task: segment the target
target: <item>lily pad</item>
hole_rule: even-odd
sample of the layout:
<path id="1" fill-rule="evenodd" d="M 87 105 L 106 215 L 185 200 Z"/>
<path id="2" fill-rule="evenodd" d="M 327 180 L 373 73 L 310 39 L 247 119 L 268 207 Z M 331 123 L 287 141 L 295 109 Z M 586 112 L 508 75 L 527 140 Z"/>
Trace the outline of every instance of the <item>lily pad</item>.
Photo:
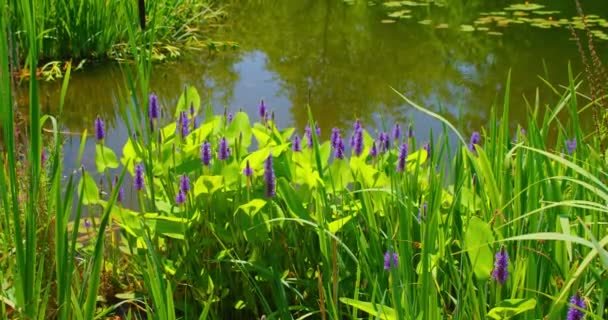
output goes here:
<path id="1" fill-rule="evenodd" d="M 505 10 L 514 11 L 535 11 L 543 8 L 546 6 L 542 5 L 533 3 L 525 3 L 521 4 L 513 4 L 505 8 Z"/>
<path id="2" fill-rule="evenodd" d="M 406 6 L 426 6 L 430 5 L 430 2 L 425 2 L 407 1 L 391 1 L 383 3 L 384 6 L 391 8 Z"/>
<path id="3" fill-rule="evenodd" d="M 464 24 L 460 26 L 460 30 L 464 32 L 470 32 L 475 31 L 475 27 L 474 27 L 471 25 L 466 25 Z"/>
<path id="4" fill-rule="evenodd" d="M 437 29 L 446 29 L 450 26 L 446 23 L 442 23 L 437 25 L 434 27 Z"/>
<path id="5" fill-rule="evenodd" d="M 387 19 L 383 19 L 385 20 L 381 20 L 381 23 L 389 24 L 391 23 L 395 23 L 396 21 L 397 20 Z"/>
<path id="6" fill-rule="evenodd" d="M 551 10 L 544 11 L 540 10 L 536 10 L 538 11 L 533 11 L 533 13 L 540 15 L 553 15 L 561 13 L 559 12 L 561 11 Z"/>
<path id="7" fill-rule="evenodd" d="M 477 30 L 480 31 L 488 31 L 491 29 L 487 27 L 477 27 Z"/>
<path id="8" fill-rule="evenodd" d="M 400 18 L 400 17 L 405 15 L 411 12 L 411 10 L 407 9 L 403 10 L 401 10 L 390 13 L 387 15 L 391 18 Z"/>
<path id="9" fill-rule="evenodd" d="M 513 12 L 513 15 L 516 16 L 528 16 L 529 14 L 528 12 L 522 11 L 517 11 Z"/>
<path id="10" fill-rule="evenodd" d="M 427 19 L 423 20 L 417 22 L 424 25 L 429 25 L 433 22 L 431 21 L 433 20 Z"/>
<path id="11" fill-rule="evenodd" d="M 488 35 L 501 36 L 503 35 L 503 33 L 495 31 L 488 31 L 487 33 Z"/>

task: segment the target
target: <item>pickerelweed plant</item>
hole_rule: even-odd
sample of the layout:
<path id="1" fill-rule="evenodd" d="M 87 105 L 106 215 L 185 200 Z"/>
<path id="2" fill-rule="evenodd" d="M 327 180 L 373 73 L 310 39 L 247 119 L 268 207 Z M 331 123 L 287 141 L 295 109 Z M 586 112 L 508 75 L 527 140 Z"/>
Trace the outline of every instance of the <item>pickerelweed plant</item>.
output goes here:
<path id="1" fill-rule="evenodd" d="M 200 97 L 194 88 L 187 88 L 174 111 L 164 106 L 165 114 L 175 114 L 173 119 L 153 118 L 157 126 L 149 126 L 148 111 L 127 107 L 123 118 L 133 121 L 133 131 L 123 148 L 120 162 L 135 178 L 137 208 L 128 208 L 119 203 L 111 209 L 111 219 L 121 227 L 121 249 L 133 262 L 124 267 L 150 282 L 146 269 L 154 266 L 161 280 L 151 299 L 167 299 L 187 318 L 202 315 L 214 318 L 262 316 L 286 319 L 308 315 L 335 319 L 360 317 L 363 312 L 385 319 L 445 318 L 464 319 L 484 318 L 503 319 L 518 315 L 525 320 L 543 317 L 566 318 L 569 297 L 576 291 L 586 298 L 585 311 L 590 318 L 605 316 L 607 255 L 606 208 L 608 189 L 603 181 L 606 165 L 593 140 L 584 140 L 578 122 L 574 79 L 561 95 L 558 107 L 541 116 L 541 108 L 536 104 L 525 129 L 518 127 L 514 138 L 510 126 L 502 126 L 493 112 L 488 131 L 475 132 L 466 140 L 446 121 L 441 138 L 418 146 L 413 133 L 406 136 L 370 133 L 358 119 L 350 133 L 334 128 L 326 141 L 318 133 L 313 117 L 302 133 L 293 128 L 278 129 L 264 104 L 264 116 L 254 123 L 245 112 L 213 114 L 209 105 L 202 110 Z M 99 171 L 120 166 L 112 151 L 100 145 L 96 157 Z M 551 127 L 558 129 L 556 153 L 546 151 Z M 572 127 L 563 127 L 554 116 L 559 112 L 570 112 Z M 508 123 L 509 92 L 507 88 L 501 123 Z M 85 202 L 107 208 L 106 201 L 92 194 Z M 452 128 L 461 143 L 453 149 L 447 138 Z M 560 152 L 574 136 L 580 141 L 576 149 Z M 410 105 L 442 121 L 441 117 L 404 98 Z M 344 135 L 353 137 L 352 152 L 345 152 Z M 301 135 L 307 147 L 297 147 Z"/>

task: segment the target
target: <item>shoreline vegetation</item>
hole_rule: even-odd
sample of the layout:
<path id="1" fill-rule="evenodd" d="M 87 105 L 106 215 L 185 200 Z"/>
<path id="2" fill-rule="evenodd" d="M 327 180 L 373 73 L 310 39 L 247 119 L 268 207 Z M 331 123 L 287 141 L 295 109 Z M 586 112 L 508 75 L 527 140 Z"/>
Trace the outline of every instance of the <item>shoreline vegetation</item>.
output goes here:
<path id="1" fill-rule="evenodd" d="M 557 103 L 541 106 L 538 97 L 528 103 L 528 122 L 509 127 L 510 75 L 506 75 L 504 97 L 492 109 L 489 125 L 466 137 L 448 121 L 395 90 L 395 94 L 410 107 L 444 124 L 442 132 L 431 132 L 429 141 L 420 141 L 406 123 L 390 123 L 376 130 L 355 118 L 351 128 L 322 132 L 309 108 L 308 126 L 302 131 L 277 127 L 271 106 L 260 100 L 256 115 L 229 109 L 217 115 L 194 87 L 187 87 L 175 105 L 162 105 L 162 98 L 149 91 L 155 34 L 136 36 L 137 13 L 127 2 L 120 2 L 125 17 L 136 24 L 128 28 L 128 44 L 134 63 L 122 65 L 125 86 L 115 95 L 129 134 L 120 153 L 105 146 L 109 128 L 100 116 L 82 134 L 76 168 L 84 157 L 95 157 L 95 168 L 80 168 L 64 178 L 61 129 L 62 104 L 69 89 L 71 65 L 65 70 L 57 115 L 41 114 L 37 77 L 30 78 L 29 120 L 24 151 L 15 133 L 15 103 L 11 83 L 9 38 L 0 36 L 0 107 L 3 144 L 0 177 L 0 317 L 4 319 L 350 319 L 605 319 L 608 299 L 608 191 L 606 158 L 601 135 L 582 131 L 578 115 L 594 102 L 579 91 L 583 78 L 568 67 L 569 83 L 552 87 Z M 35 70 L 44 49 L 38 41 L 40 9 L 33 0 L 19 0 L 19 13 L 27 39 L 27 62 Z M 0 6 L 0 31 L 8 32 L 11 11 Z M 87 139 L 95 140 L 95 154 L 83 154 Z M 125 205 L 128 195 L 135 197 L 136 206 Z M 52 128 L 51 134 L 42 134 L 42 127 Z M 560 121 L 559 114 L 569 115 L 567 122 Z"/>
<path id="2" fill-rule="evenodd" d="M 78 70 L 89 63 L 108 61 L 132 62 L 133 58 L 132 50 L 149 50 L 151 59 L 161 61 L 177 59 L 186 51 L 197 51 L 206 49 L 211 52 L 239 47 L 234 41 L 215 41 L 208 36 L 213 30 L 223 23 L 226 14 L 219 3 L 207 0 L 153 1 L 139 1 L 145 4 L 145 19 L 147 28 L 142 28 L 138 4 L 134 1 L 74 0 L 59 2 L 51 0 L 33 2 L 36 15 L 33 19 L 36 27 L 36 46 L 39 51 L 39 63 L 35 73 L 37 77 L 48 81 L 61 78 L 70 64 L 73 70 Z M 11 1 L 15 4 L 7 6 L 7 18 L 8 49 L 11 60 L 11 74 L 20 79 L 27 79 L 32 75 L 29 60 L 25 59 L 30 46 L 24 21 L 20 16 L 24 7 L 21 1 Z M 150 47 L 131 48 L 128 42 L 134 37 L 138 43 L 145 43 L 142 39 L 153 36 L 154 41 Z"/>

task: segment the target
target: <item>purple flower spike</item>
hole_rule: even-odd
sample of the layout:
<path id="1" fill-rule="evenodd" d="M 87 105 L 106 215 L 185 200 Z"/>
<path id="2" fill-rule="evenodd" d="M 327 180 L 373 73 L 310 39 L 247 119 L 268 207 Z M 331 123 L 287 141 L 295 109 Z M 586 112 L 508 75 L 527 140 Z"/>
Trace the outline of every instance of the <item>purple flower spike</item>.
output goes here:
<path id="1" fill-rule="evenodd" d="M 144 187 L 145 186 L 144 177 L 144 169 L 142 164 L 138 163 L 135 167 L 134 182 L 134 186 L 137 191 L 141 191 Z"/>
<path id="2" fill-rule="evenodd" d="M 397 170 L 398 172 L 402 172 L 405 171 L 405 167 L 407 159 L 408 151 L 408 147 L 405 143 L 400 146 L 398 162 L 397 166 Z"/>
<path id="3" fill-rule="evenodd" d="M 270 154 L 266 160 L 265 162 L 264 169 L 264 175 L 266 190 L 266 197 L 271 198 L 275 196 L 276 194 L 276 180 L 274 171 L 273 166 L 272 154 Z"/>
<path id="4" fill-rule="evenodd" d="M 150 120 L 151 119 L 158 119 L 160 114 L 159 110 L 158 97 L 153 93 L 152 92 L 149 96 L 149 104 L 148 111 Z"/>
<path id="5" fill-rule="evenodd" d="M 585 315 L 586 314 L 582 311 L 586 309 L 586 305 L 584 299 L 577 293 L 571 297 L 570 302 L 572 306 L 568 307 L 567 320 L 579 320 L 584 319 Z M 583 310 L 581 310 L 580 310 L 574 307 L 575 306 L 581 309 Z"/>
<path id="6" fill-rule="evenodd" d="M 232 111 L 228 113 L 227 118 L 227 123 L 229 124 L 233 121 L 234 115 L 234 114 Z"/>
<path id="7" fill-rule="evenodd" d="M 308 124 L 305 128 L 305 136 L 307 140 L 307 144 L 309 148 L 312 148 L 313 144 L 313 139 L 311 129 L 309 125 Z"/>
<path id="8" fill-rule="evenodd" d="M 117 200 L 115 201 L 122 203 L 124 199 L 125 195 L 124 193 L 124 189 L 121 185 L 118 191 L 117 198 Z M 118 181 L 118 176 L 115 176 L 113 181 L 112 188 L 113 189 L 117 187 Z"/>
<path id="9" fill-rule="evenodd" d="M 187 113 L 184 111 L 183 110 L 180 114 L 180 123 L 181 133 L 181 137 L 184 138 L 189 134 L 189 121 Z"/>
<path id="10" fill-rule="evenodd" d="M 212 156 L 211 146 L 209 142 L 206 141 L 202 144 L 201 149 L 201 159 L 202 163 L 206 166 L 209 166 L 211 162 Z"/>
<path id="11" fill-rule="evenodd" d="M 480 142 L 481 138 L 479 132 L 475 131 L 476 132 L 473 132 L 470 138 L 469 146 L 469 150 L 473 152 L 476 152 L 475 145 L 478 145 Z"/>
<path id="12" fill-rule="evenodd" d="M 315 122 L 315 132 L 318 138 L 319 137 L 321 136 L 321 128 L 319 127 L 317 122 Z"/>
<path id="13" fill-rule="evenodd" d="M 230 156 L 230 149 L 228 146 L 228 145 L 227 141 L 225 137 L 222 137 L 219 143 L 218 154 L 218 159 L 221 160 L 227 160 Z"/>
<path id="14" fill-rule="evenodd" d="M 573 140 L 566 140 L 566 145 L 568 153 L 569 154 L 571 155 L 572 154 L 576 151 L 577 147 L 577 142 L 576 138 L 571 139 Z"/>
<path id="15" fill-rule="evenodd" d="M 414 136 L 414 132 L 412 123 L 411 122 L 408 126 L 408 138 L 413 138 Z"/>
<path id="16" fill-rule="evenodd" d="M 98 141 L 102 141 L 105 137 L 106 133 L 105 132 L 105 126 L 103 120 L 99 117 L 101 116 L 97 116 L 94 123 L 95 125 L 95 129 L 96 137 Z"/>
<path id="17" fill-rule="evenodd" d="M 261 100 L 259 105 L 258 108 L 258 114 L 260 118 L 263 121 L 265 121 L 267 116 L 267 108 L 264 102 L 264 100 Z"/>
<path id="18" fill-rule="evenodd" d="M 246 177 L 250 177 L 253 176 L 253 170 L 250 166 L 249 159 L 248 161 L 247 159 L 245 168 L 243 169 L 243 173 Z"/>
<path id="19" fill-rule="evenodd" d="M 91 229 L 92 225 L 90 221 L 91 220 L 85 219 L 83 225 L 84 223 L 85 228 L 89 229 L 90 227 Z"/>
<path id="20" fill-rule="evenodd" d="M 418 222 L 420 223 L 423 219 L 426 220 L 427 212 L 427 202 L 424 202 L 422 206 L 422 208 L 419 208 L 418 215 Z"/>
<path id="21" fill-rule="evenodd" d="M 369 156 L 371 156 L 373 158 L 377 157 L 378 153 L 378 148 L 377 150 L 376 144 L 377 143 L 373 142 L 371 147 L 369 151 Z"/>
<path id="22" fill-rule="evenodd" d="M 492 273 L 492 277 L 501 285 L 502 285 L 507 281 L 508 277 L 508 269 L 509 257 L 503 244 L 500 249 L 495 256 L 495 267 Z"/>
<path id="23" fill-rule="evenodd" d="M 196 111 L 194 105 L 192 101 L 189 109 L 189 111 L 191 116 L 194 117 Z"/>
<path id="24" fill-rule="evenodd" d="M 398 123 L 394 125 L 393 130 L 393 140 L 398 141 L 401 137 L 401 128 L 399 124 Z"/>
<path id="25" fill-rule="evenodd" d="M 335 150 L 335 158 L 340 159 L 344 159 L 345 157 L 345 153 L 344 155 L 345 149 L 345 148 L 343 140 L 339 136 Z"/>
<path id="26" fill-rule="evenodd" d="M 340 137 L 340 131 L 338 128 L 334 127 L 335 128 L 332 128 L 330 139 L 330 143 L 332 148 L 336 148 L 338 140 Z"/>
<path id="27" fill-rule="evenodd" d="M 178 206 L 184 204 L 186 201 L 186 193 L 181 190 L 179 190 L 178 195 L 177 193 L 175 201 Z"/>
<path id="28" fill-rule="evenodd" d="M 184 192 L 186 195 L 190 190 L 190 182 L 189 177 L 185 174 L 183 174 L 180 178 L 180 190 Z"/>
<path id="29" fill-rule="evenodd" d="M 360 120 L 357 119 L 353 124 L 353 132 L 355 132 L 362 129 L 362 126 Z"/>
<path id="30" fill-rule="evenodd" d="M 383 153 L 387 152 L 388 151 L 390 147 L 390 143 L 388 134 L 384 132 L 380 132 L 378 135 L 378 138 L 380 146 L 380 152 Z"/>
<path id="31" fill-rule="evenodd" d="M 363 141 L 363 129 L 361 128 L 355 132 L 354 135 L 354 147 L 353 145 L 355 155 L 359 156 L 362 154 L 364 146 Z"/>
<path id="32" fill-rule="evenodd" d="M 292 140 L 292 150 L 295 152 L 301 152 L 301 147 L 300 138 L 296 135 L 295 134 Z"/>
<path id="33" fill-rule="evenodd" d="M 397 268 L 398 264 L 398 256 L 396 252 L 391 254 L 391 250 L 387 250 L 384 257 L 384 269 L 387 270 L 391 270 L 391 268 Z M 392 261 L 392 266 L 391 264 Z M 392 256 L 392 260 L 391 258 Z"/>
<path id="34" fill-rule="evenodd" d="M 423 149 L 427 152 L 427 156 L 430 157 L 431 155 L 431 151 L 430 142 L 429 144 L 428 142 L 423 145 Z"/>

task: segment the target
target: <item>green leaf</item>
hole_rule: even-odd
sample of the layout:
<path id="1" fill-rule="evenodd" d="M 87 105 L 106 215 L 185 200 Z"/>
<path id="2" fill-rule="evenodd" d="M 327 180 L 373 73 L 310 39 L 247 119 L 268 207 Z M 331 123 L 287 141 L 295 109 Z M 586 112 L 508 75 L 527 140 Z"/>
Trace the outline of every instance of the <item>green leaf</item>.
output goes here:
<path id="1" fill-rule="evenodd" d="M 224 176 L 202 176 L 198 178 L 194 185 L 194 195 L 197 196 L 204 193 L 213 193 L 218 190 L 224 187 Z"/>
<path id="2" fill-rule="evenodd" d="M 489 245 L 494 242 L 494 237 L 489 224 L 476 217 L 472 217 L 469 221 L 465 236 L 465 249 L 467 252 L 475 274 L 478 279 L 483 280 L 487 279 L 490 277 L 493 267 L 493 253 Z"/>
<path id="3" fill-rule="evenodd" d="M 99 191 L 97 186 L 95 182 L 91 176 L 85 171 L 84 171 L 79 183 L 78 188 L 79 192 L 79 196 L 83 198 L 83 204 L 87 205 L 96 204 L 99 202 Z"/>
<path id="4" fill-rule="evenodd" d="M 95 161 L 98 173 L 104 172 L 108 168 L 116 168 L 120 165 L 113 150 L 101 144 L 97 144 L 96 146 Z"/>
<path id="5" fill-rule="evenodd" d="M 248 115 L 244 112 L 237 112 L 232 121 L 228 127 L 226 131 L 226 138 L 232 141 L 239 138 L 242 133 L 242 139 L 241 144 L 244 148 L 249 147 L 252 141 L 252 130 L 249 119 Z"/>
<path id="6" fill-rule="evenodd" d="M 354 216 L 355 215 L 350 215 L 345 217 L 334 221 L 330 223 L 329 222 L 328 228 L 330 232 L 334 234 L 336 233 L 351 220 Z"/>
<path id="7" fill-rule="evenodd" d="M 282 177 L 278 179 L 278 194 L 284 199 L 287 206 L 288 210 L 294 217 L 303 219 L 308 221 L 310 220 L 310 216 L 304 207 L 302 201 L 298 195 L 286 179 Z"/>
<path id="8" fill-rule="evenodd" d="M 536 305 L 536 299 L 508 299 L 502 301 L 495 307 L 491 309 L 488 313 L 488 317 L 499 320 L 504 319 L 509 319 L 517 315 L 530 310 L 534 309 Z"/>
<path id="9" fill-rule="evenodd" d="M 397 315 L 394 309 L 389 307 L 378 304 L 373 304 L 369 302 L 360 301 L 348 298 L 340 298 L 340 301 L 345 304 L 349 305 L 357 309 L 365 312 L 380 319 L 385 320 L 392 320 L 397 319 Z"/>
<path id="10" fill-rule="evenodd" d="M 237 208 L 241 210 L 247 214 L 251 217 L 255 216 L 267 203 L 267 201 L 260 199 L 253 199 L 247 203 L 242 205 Z"/>
<path id="11" fill-rule="evenodd" d="M 175 116 L 178 117 L 181 111 L 185 111 L 189 112 L 190 105 L 192 104 L 197 111 L 200 106 L 201 99 L 195 87 L 191 86 L 190 85 L 180 97 L 178 101 L 177 107 L 175 112 Z"/>

